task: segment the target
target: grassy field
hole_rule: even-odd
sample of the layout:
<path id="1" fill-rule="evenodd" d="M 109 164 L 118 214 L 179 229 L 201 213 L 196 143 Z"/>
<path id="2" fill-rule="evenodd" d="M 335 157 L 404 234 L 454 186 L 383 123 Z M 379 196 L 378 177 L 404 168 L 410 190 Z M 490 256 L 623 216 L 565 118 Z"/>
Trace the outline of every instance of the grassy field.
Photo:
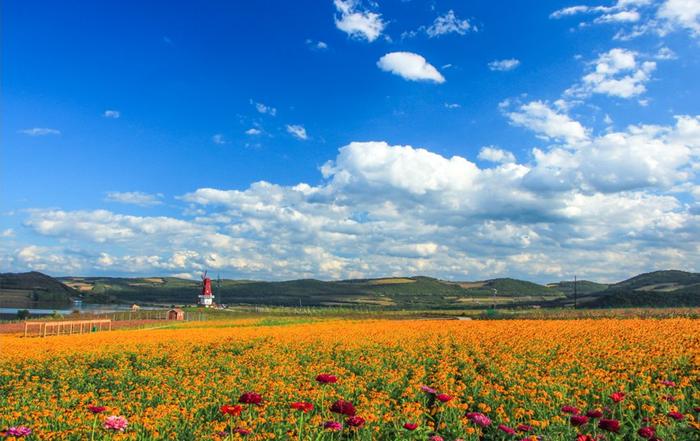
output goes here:
<path id="1" fill-rule="evenodd" d="M 578 435 L 605 436 L 606 440 L 637 439 L 636 431 L 650 426 L 662 440 L 688 440 L 698 436 L 700 353 L 700 322 L 689 318 L 653 318 L 559 320 L 549 315 L 550 320 L 424 320 L 395 313 L 398 320 L 376 319 L 358 314 L 340 318 L 285 308 L 243 308 L 237 311 L 215 312 L 207 322 L 173 323 L 155 330 L 123 330 L 77 336 L 25 339 L 14 336 L 0 336 L 0 429 L 33 431 L 24 439 L 253 440 L 286 439 L 313 440 L 506 440 L 537 436 L 550 440 L 574 440 Z M 338 382 L 317 382 L 318 374 L 333 374 Z M 686 310 L 674 310 L 667 317 L 687 314 Z"/>

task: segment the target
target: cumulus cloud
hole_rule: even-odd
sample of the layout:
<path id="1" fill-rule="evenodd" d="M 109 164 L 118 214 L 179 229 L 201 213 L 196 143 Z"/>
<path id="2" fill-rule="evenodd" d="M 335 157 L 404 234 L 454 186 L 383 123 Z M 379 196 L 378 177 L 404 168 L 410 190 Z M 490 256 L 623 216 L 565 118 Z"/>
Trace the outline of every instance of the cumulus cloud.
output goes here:
<path id="1" fill-rule="evenodd" d="M 584 76 L 580 84 L 578 84 L 566 91 L 567 95 L 580 98 L 588 96 L 594 93 L 627 99 L 636 97 L 646 92 L 646 83 L 651 80 L 651 76 L 656 68 L 656 63 L 652 61 L 638 61 L 639 54 L 633 51 L 619 48 L 614 48 L 602 54 L 593 62 L 593 70 Z"/>
<path id="2" fill-rule="evenodd" d="M 152 206 L 161 204 L 162 202 L 163 195 L 159 193 L 157 194 L 150 194 L 137 191 L 132 192 L 109 192 L 106 194 L 105 201 L 110 202 L 116 202 L 126 204 L 130 204 L 142 206 Z"/>
<path id="3" fill-rule="evenodd" d="M 306 140 L 308 139 L 308 135 L 305 128 L 304 127 L 300 125 L 288 124 L 286 127 L 287 132 L 292 135 L 296 138 L 302 140 Z"/>
<path id="4" fill-rule="evenodd" d="M 560 140 L 572 144 L 585 140 L 588 136 L 586 130 L 581 123 L 572 119 L 567 115 L 556 111 L 547 104 L 541 101 L 534 101 L 529 103 L 521 105 L 516 111 L 508 112 L 507 115 L 513 124 L 526 127 L 545 139 Z"/>
<path id="5" fill-rule="evenodd" d="M 665 0 L 658 10 L 657 16 L 662 20 L 664 20 L 666 28 L 663 30 L 672 30 L 678 28 L 689 30 L 693 36 L 700 36 L 700 0 Z"/>
<path id="6" fill-rule="evenodd" d="M 179 197 L 186 214 L 176 217 L 127 215 L 105 210 L 30 209 L 24 225 L 46 243 L 53 240 L 56 244 L 1 250 L 9 266 L 65 272 L 67 267 L 89 272 L 93 268 L 109 268 L 112 272 L 179 274 L 211 269 L 238 277 L 276 279 L 306 277 L 343 278 L 401 274 L 422 274 L 463 279 L 509 274 L 552 280 L 584 268 L 590 278 L 612 278 L 660 266 L 671 267 L 700 261 L 700 215 L 680 197 L 697 195 L 697 184 L 692 184 L 700 159 L 700 116 L 678 116 L 672 125 L 632 125 L 623 130 L 596 134 L 538 101 L 520 106 L 512 113 L 528 114 L 535 122 L 522 125 L 558 143 L 532 149 L 527 162 L 519 163 L 510 151 L 491 146 L 482 148 L 478 159 L 495 163 L 485 169 L 463 156 L 446 157 L 424 148 L 376 141 L 353 142 L 340 148 L 336 157 L 321 166 L 322 179 L 315 186 L 304 183 L 288 186 L 259 181 L 242 190 L 201 188 Z M 554 131 L 548 124 L 562 117 L 561 123 L 569 129 Z"/>
<path id="7" fill-rule="evenodd" d="M 250 135 L 252 136 L 261 134 L 263 132 L 259 129 L 254 127 L 245 131 L 245 134 Z"/>
<path id="8" fill-rule="evenodd" d="M 481 148 L 478 155 L 478 159 L 485 161 L 497 163 L 511 163 L 515 162 L 515 157 L 513 153 L 509 151 L 501 149 L 497 147 L 493 146 L 486 146 Z"/>
<path id="9" fill-rule="evenodd" d="M 511 59 L 495 60 L 489 63 L 488 64 L 489 69 L 493 71 L 508 71 L 512 70 L 516 68 L 520 65 L 520 61 L 516 59 L 512 58 Z"/>
<path id="10" fill-rule="evenodd" d="M 383 70 L 400 76 L 409 81 L 426 81 L 438 83 L 444 83 L 445 79 L 440 72 L 423 57 L 417 54 L 409 52 L 392 52 L 381 57 L 377 63 L 378 67 Z"/>
<path id="11" fill-rule="evenodd" d="M 334 3 L 338 13 L 335 18 L 335 23 L 337 28 L 354 38 L 364 39 L 371 42 L 377 39 L 382 33 L 387 24 L 381 19 L 381 14 L 361 9 L 358 0 L 335 0 Z"/>
<path id="12" fill-rule="evenodd" d="M 116 110 L 105 110 L 103 114 L 104 117 L 107 118 L 112 119 L 116 119 L 120 118 L 120 111 Z"/>
<path id="13" fill-rule="evenodd" d="M 37 127 L 33 128 L 19 130 L 19 133 L 35 137 L 39 136 L 56 135 L 60 135 L 61 133 L 59 130 L 50 128 L 42 128 Z"/>
<path id="14" fill-rule="evenodd" d="M 477 31 L 477 28 L 471 25 L 469 21 L 465 19 L 458 19 L 453 10 L 449 10 L 447 13 L 436 18 L 432 25 L 426 29 L 427 35 L 431 38 L 447 34 L 454 33 L 462 35 L 469 31 Z"/>

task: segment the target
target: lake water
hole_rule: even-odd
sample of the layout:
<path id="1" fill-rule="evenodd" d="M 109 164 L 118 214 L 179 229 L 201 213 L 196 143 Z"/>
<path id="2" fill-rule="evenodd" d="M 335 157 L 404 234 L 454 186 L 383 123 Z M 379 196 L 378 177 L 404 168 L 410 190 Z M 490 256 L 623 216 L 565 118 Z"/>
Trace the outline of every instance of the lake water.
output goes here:
<path id="1" fill-rule="evenodd" d="M 70 306 L 63 305 L 62 308 L 44 309 L 46 308 L 16 308 L 0 307 L 0 315 L 16 315 L 19 310 L 27 309 L 31 315 L 49 315 L 54 313 L 54 311 L 63 315 L 69 314 L 76 310 L 77 310 L 83 313 L 95 313 L 99 314 L 104 313 L 110 313 L 130 310 L 132 306 L 124 304 L 88 304 L 76 303 Z M 153 307 L 141 306 L 140 310 L 154 310 L 165 309 L 162 307 Z"/>

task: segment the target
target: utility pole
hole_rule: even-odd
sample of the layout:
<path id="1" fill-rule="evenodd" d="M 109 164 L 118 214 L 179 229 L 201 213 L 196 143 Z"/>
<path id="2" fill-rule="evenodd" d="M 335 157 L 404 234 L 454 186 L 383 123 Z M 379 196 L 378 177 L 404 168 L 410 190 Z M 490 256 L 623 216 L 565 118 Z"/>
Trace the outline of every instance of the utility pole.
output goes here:
<path id="1" fill-rule="evenodd" d="M 495 288 L 493 288 L 493 308 L 494 312 L 496 308 L 496 301 L 497 289 Z"/>
<path id="2" fill-rule="evenodd" d="M 577 309 L 577 278 L 575 274 L 574 277 L 574 309 Z"/>

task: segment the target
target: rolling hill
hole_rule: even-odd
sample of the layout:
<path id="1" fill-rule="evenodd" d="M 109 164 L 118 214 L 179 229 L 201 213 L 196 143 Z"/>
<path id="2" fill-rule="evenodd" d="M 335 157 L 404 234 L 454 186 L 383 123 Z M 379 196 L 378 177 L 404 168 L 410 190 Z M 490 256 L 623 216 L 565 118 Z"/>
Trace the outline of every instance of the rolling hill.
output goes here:
<path id="1" fill-rule="evenodd" d="M 39 272 L 27 272 L 25 273 L 4 273 L 0 274 L 0 306 L 5 307 L 19 308 L 38 307 L 59 307 L 71 304 L 71 298 L 77 296 L 78 292 L 62 283 L 56 279 Z"/>
<path id="2" fill-rule="evenodd" d="M 574 305 L 573 282 L 565 281 L 544 285 L 511 278 L 501 278 L 470 282 L 446 281 L 426 276 L 328 281 L 305 279 L 275 282 L 225 279 L 213 282 L 217 303 L 230 304 L 292 305 L 330 305 L 347 306 L 356 305 L 390 308 L 423 309 L 447 309 L 488 308 L 494 304 L 513 307 L 570 307 Z M 67 305 L 71 298 L 79 298 L 88 303 L 124 303 L 195 304 L 200 288 L 200 281 L 168 277 L 129 278 L 107 277 L 66 277 L 55 279 L 37 272 L 13 274 L 9 273 L 0 275 L 0 305 L 19 307 L 53 307 L 59 304 Z M 700 274 L 673 270 L 645 273 L 615 284 L 607 285 L 585 280 L 577 282 L 577 305 L 584 308 L 635 307 L 700 306 Z"/>

